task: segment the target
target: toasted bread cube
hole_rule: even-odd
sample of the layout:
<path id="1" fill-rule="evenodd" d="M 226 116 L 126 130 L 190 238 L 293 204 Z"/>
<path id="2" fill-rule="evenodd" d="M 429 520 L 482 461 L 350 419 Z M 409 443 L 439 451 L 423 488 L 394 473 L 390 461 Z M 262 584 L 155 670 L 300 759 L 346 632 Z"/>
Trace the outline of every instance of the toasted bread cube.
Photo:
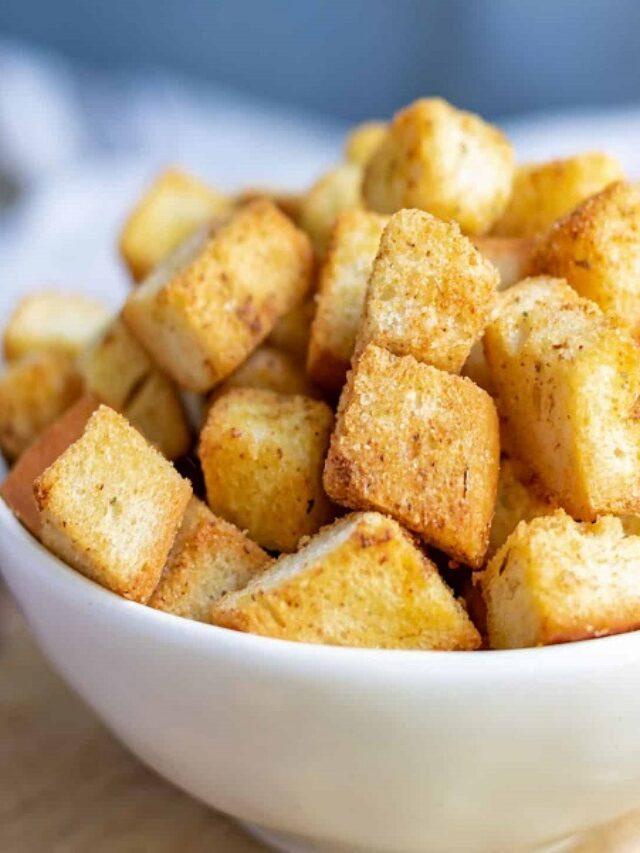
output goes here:
<path id="1" fill-rule="evenodd" d="M 74 356 L 78 354 L 106 323 L 109 317 L 109 311 L 102 303 L 82 295 L 57 291 L 43 291 L 25 296 L 16 307 L 4 332 L 3 345 L 6 361 L 15 361 L 34 352 L 52 351 Z"/>
<path id="2" fill-rule="evenodd" d="M 325 403 L 300 396 L 283 395 L 270 391 L 254 389 L 234 389 L 213 403 L 201 439 L 199 453 L 205 478 L 208 502 L 212 511 L 247 531 L 250 537 L 265 548 L 282 551 L 293 551 L 301 537 L 312 534 L 333 517 L 333 510 L 322 488 L 322 468 L 333 423 L 333 413 Z"/>
<path id="3" fill-rule="evenodd" d="M 403 208 L 416 208 L 424 210 L 442 219 L 456 221 L 465 233 L 475 235 L 485 234 L 501 216 L 509 199 L 514 171 L 512 146 L 499 130 L 471 113 L 460 111 L 441 99 L 420 99 L 396 114 L 383 141 L 366 164 L 363 188 L 364 200 L 368 207 L 380 213 L 393 213 Z"/>
<path id="4" fill-rule="evenodd" d="M 499 290 L 504 290 L 520 281 L 529 274 L 531 258 L 535 244 L 532 239 L 524 238 L 480 237 L 473 241 L 479 252 L 497 268 L 500 275 Z"/>
<path id="5" fill-rule="evenodd" d="M 538 517 L 553 514 L 557 507 L 544 492 L 544 490 L 533 475 L 526 473 L 521 465 L 506 456 L 501 460 L 495 512 L 491 529 L 487 558 L 492 557 L 502 546 L 521 521 L 529 521 Z"/>
<path id="6" fill-rule="evenodd" d="M 191 495 L 191 485 L 181 478 L 170 463 L 158 452 L 120 415 L 106 406 L 101 406 L 90 418 L 83 433 L 37 480 L 34 486 L 36 500 L 41 516 L 43 543 L 72 567 L 114 592 L 141 603 L 147 602 L 159 580 Z"/>
<path id="7" fill-rule="evenodd" d="M 301 226 L 310 237 L 318 256 L 323 257 L 326 252 L 331 232 L 338 215 L 343 211 L 362 207 L 361 187 L 362 181 L 362 168 L 354 163 L 345 163 L 334 168 L 318 179 L 309 190 L 303 201 L 300 222 Z"/>
<path id="8" fill-rule="evenodd" d="M 302 642 L 343 646 L 414 649 L 474 650 L 480 645 L 480 638 L 464 609 L 438 574 L 437 569 L 395 521 L 377 513 L 353 513 L 319 532 L 298 553 L 281 557 L 272 567 L 252 580 L 245 589 L 227 595 L 213 606 L 210 617 L 214 624 L 242 631 Z"/>
<path id="9" fill-rule="evenodd" d="M 274 560 L 235 526 L 213 515 L 206 505 L 196 498 L 192 498 L 187 509 L 159 583 L 148 602 L 150 607 L 197 621 L 208 622 L 212 604 L 226 593 L 241 589 L 256 575 L 268 567 Z"/>
<path id="10" fill-rule="evenodd" d="M 0 486 L 0 495 L 23 525 L 36 537 L 40 539 L 41 531 L 40 515 L 35 500 L 33 483 L 67 448 L 81 436 L 89 418 L 99 405 L 98 401 L 88 395 L 84 395 L 68 409 L 32 443 L 22 454 Z"/>
<path id="11" fill-rule="evenodd" d="M 500 276 L 493 265 L 483 257 L 453 222 L 444 222 L 425 212 L 417 210 L 402 210 L 392 216 L 383 232 L 366 293 L 363 319 L 357 336 L 356 353 L 371 343 L 387 349 L 397 355 L 412 355 L 418 360 L 447 371 L 459 374 L 474 343 L 480 336 L 489 318 Z"/>
<path id="12" fill-rule="evenodd" d="M 242 206 L 256 200 L 265 198 L 269 199 L 286 215 L 296 224 L 299 224 L 304 198 L 303 194 L 289 191 L 265 188 L 253 188 L 249 187 L 239 192 L 233 199 L 233 203 L 235 207 Z"/>
<path id="13" fill-rule="evenodd" d="M 81 355 L 78 362 L 87 392 L 105 404 L 123 413 L 131 423 L 135 427 L 169 459 L 176 459 L 187 452 L 191 444 L 191 433 L 186 412 L 177 389 L 168 377 L 156 369 L 150 357 L 120 318 L 116 318 L 86 349 Z"/>
<path id="14" fill-rule="evenodd" d="M 640 336 L 640 197 L 640 186 L 618 181 L 585 201 L 565 217 L 557 222 L 540 242 L 532 263 L 533 271 L 565 278 L 578 293 L 596 302 L 603 311 L 613 313 L 636 337 Z"/>
<path id="15" fill-rule="evenodd" d="M 179 248 L 176 253 L 130 295 L 123 312 L 125 321 L 162 369 L 184 388 L 205 393 L 236 369 L 271 331 L 276 321 L 303 300 L 311 285 L 313 254 L 308 239 L 268 200 L 260 200 L 241 207 L 227 224 L 213 234 L 200 233 Z"/>
<path id="16" fill-rule="evenodd" d="M 503 293 L 500 311 L 485 332 L 485 351 L 501 409 L 519 457 L 536 473 L 553 498 L 577 519 L 590 520 L 607 513 L 636 513 L 640 508 L 640 422 L 637 415 L 637 402 L 640 397 L 640 351 L 628 333 L 590 301 L 582 298 L 563 280 L 529 279 Z"/>
<path id="17" fill-rule="evenodd" d="M 143 280 L 187 238 L 200 227 L 214 218 L 227 213 L 230 208 L 229 200 L 212 188 L 186 173 L 173 169 L 162 172 L 147 190 L 125 223 L 120 239 L 120 251 L 135 281 Z"/>
<path id="18" fill-rule="evenodd" d="M 328 392 L 337 394 L 344 383 L 354 350 L 358 327 L 362 314 L 369 276 L 380 245 L 380 239 L 388 218 L 363 210 L 350 210 L 339 215 L 334 226 L 327 255 L 320 272 L 316 311 L 311 328 L 307 365 L 310 376 Z"/>
<path id="19" fill-rule="evenodd" d="M 293 308 L 277 321 L 267 339 L 267 343 L 303 362 L 306 360 L 310 334 L 311 325 L 315 311 L 315 300 L 311 298 Z"/>
<path id="20" fill-rule="evenodd" d="M 601 191 L 607 185 L 624 177 L 621 165 L 617 160 L 602 152 L 590 152 L 568 158 L 541 163 L 521 165 L 516 171 L 511 197 L 502 217 L 496 224 L 493 233 L 505 237 L 533 237 L 544 232 L 557 220 L 590 196 Z"/>
<path id="21" fill-rule="evenodd" d="M 492 649 L 521 648 L 575 641 L 640 629 L 640 536 L 626 536 L 620 519 L 605 516 L 592 524 L 576 522 L 561 510 L 553 515 L 521 523 L 492 560 L 482 578 L 483 591 L 487 607 L 489 641 Z"/>
<path id="22" fill-rule="evenodd" d="M 389 514 L 455 559 L 476 567 L 481 565 L 487 546 L 495 502 L 499 463 L 499 429 L 497 413 L 490 397 L 469 380 L 420 363 L 410 356 L 398 357 L 372 344 L 366 348 L 349 375 L 340 400 L 337 419 L 325 467 L 324 482 L 327 494 L 338 503 L 353 509 L 373 509 Z"/>
<path id="23" fill-rule="evenodd" d="M 306 396 L 317 396 L 317 395 L 302 366 L 288 354 L 270 346 L 262 345 L 232 374 L 220 385 L 214 390 L 214 397 L 218 398 L 233 388 L 251 388 L 269 390 L 284 394 L 296 394 Z"/>
<path id="24" fill-rule="evenodd" d="M 361 166 L 365 166 L 386 135 L 388 125 L 384 122 L 378 121 L 368 121 L 355 126 L 348 135 L 345 144 L 345 156 L 347 161 Z"/>
<path id="25" fill-rule="evenodd" d="M 9 460 L 16 458 L 49 426 L 72 404 L 82 395 L 82 381 L 76 370 L 73 358 L 60 352 L 40 351 L 14 362 L 0 375 L 0 449 Z"/>

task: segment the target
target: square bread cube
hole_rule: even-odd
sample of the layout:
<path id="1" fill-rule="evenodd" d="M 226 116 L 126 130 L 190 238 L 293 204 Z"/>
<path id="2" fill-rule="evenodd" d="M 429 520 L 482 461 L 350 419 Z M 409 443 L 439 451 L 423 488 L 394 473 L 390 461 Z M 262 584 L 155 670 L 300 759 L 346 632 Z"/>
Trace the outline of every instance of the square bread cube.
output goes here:
<path id="1" fill-rule="evenodd" d="M 469 380 L 420 363 L 410 356 L 398 357 L 371 344 L 354 365 L 341 396 L 336 423 L 325 468 L 324 481 L 327 494 L 338 503 L 353 509 L 371 509 L 389 514 L 458 561 L 479 568 L 486 552 L 495 502 L 499 465 L 499 423 L 493 400 Z"/>
<path id="2" fill-rule="evenodd" d="M 339 214 L 332 233 L 327 255 L 320 272 L 315 315 L 311 327 L 307 364 L 309 375 L 327 392 L 337 395 L 344 383 L 354 350 L 358 327 L 361 320 L 367 286 L 372 266 L 378 252 L 381 236 L 389 218 L 363 210 L 352 210 Z"/>
<path id="3" fill-rule="evenodd" d="M 418 360 L 443 370 L 459 374 L 474 343 L 480 336 L 488 321 L 499 279 L 499 273 L 462 234 L 455 222 L 444 222 L 425 212 L 417 210 L 402 210 L 392 216 L 382 234 L 379 250 L 373 265 L 365 299 L 363 318 L 357 335 L 356 354 L 369 344 L 380 346 L 397 355 L 412 355 Z"/>
<path id="4" fill-rule="evenodd" d="M 434 565 L 395 521 L 377 513 L 354 513 L 325 528 L 305 544 L 298 553 L 281 557 L 273 566 L 253 579 L 244 589 L 226 596 L 214 604 L 209 617 L 213 623 L 227 628 L 295 641 L 342 646 L 413 649 L 468 650 L 478 649 L 480 638 L 465 610 L 441 578 Z"/>
<path id="5" fill-rule="evenodd" d="M 301 537 L 312 534 L 333 518 L 333 509 L 322 488 L 322 469 L 333 424 L 333 413 L 325 403 L 301 396 L 283 395 L 270 391 L 246 388 L 232 390 L 213 403 L 201 439 L 199 453 L 206 484 L 208 503 L 214 513 L 234 523 L 263 547 L 279 551 L 293 551 Z"/>
<path id="6" fill-rule="evenodd" d="M 315 301 L 312 297 L 290 310 L 276 322 L 266 341 L 270 345 L 288 354 L 304 363 L 306 359 L 309 344 L 310 330 L 315 311 Z"/>
<path id="7" fill-rule="evenodd" d="M 516 454 L 535 472 L 552 497 L 574 517 L 591 521 L 601 514 L 637 513 L 640 508 L 640 421 L 637 414 L 640 395 L 640 351 L 628 333 L 590 301 L 582 298 L 563 280 L 533 277 L 502 293 L 501 310 L 485 331 L 485 352 L 498 397 L 499 407 Z"/>
<path id="8" fill-rule="evenodd" d="M 170 169 L 161 173 L 140 199 L 124 226 L 120 239 L 120 252 L 135 281 L 142 280 L 186 239 L 200 227 L 214 218 L 227 213 L 230 209 L 230 201 L 218 192 L 194 177 L 175 169 Z"/>
<path id="9" fill-rule="evenodd" d="M 109 320 L 109 310 L 100 302 L 82 295 L 57 291 L 44 291 L 28 295 L 18 303 L 4 331 L 3 342 L 4 355 L 7 361 L 14 361 L 35 352 L 52 351 L 74 356 L 80 352 Z"/>
<path id="10" fill-rule="evenodd" d="M 473 239 L 473 242 L 479 252 L 498 269 L 500 278 L 498 289 L 505 290 L 529 275 L 532 254 L 535 246 L 535 240 L 526 238 L 481 237 Z"/>
<path id="11" fill-rule="evenodd" d="M 74 442 L 81 436 L 89 418 L 99 405 L 98 401 L 88 395 L 84 395 L 68 409 L 32 443 L 21 455 L 0 487 L 0 495 L 23 525 L 38 539 L 41 535 L 40 514 L 36 505 L 33 487 L 34 481 Z"/>
<path id="12" fill-rule="evenodd" d="M 602 517 L 594 523 L 578 523 L 560 510 L 553 515 L 521 523 L 493 559 L 482 577 L 482 588 L 487 607 L 488 634 L 491 647 L 497 649 L 530 647 L 569 642 L 640 629 L 640 536 L 626 536 L 620 518 Z"/>
<path id="13" fill-rule="evenodd" d="M 312 186 L 303 199 L 300 220 L 300 225 L 309 236 L 319 257 L 324 257 L 336 219 L 341 212 L 362 207 L 361 187 L 362 183 L 362 167 L 355 163 L 350 162 L 341 164 L 321 176 Z"/>
<path id="14" fill-rule="evenodd" d="M 345 142 L 345 159 L 350 162 L 365 166 L 386 135 L 388 126 L 385 122 L 377 121 L 366 121 L 355 126 L 348 135 Z"/>
<path id="15" fill-rule="evenodd" d="M 41 517 L 43 544 L 83 574 L 114 592 L 143 604 L 149 599 L 159 580 L 191 495 L 191 485 L 181 478 L 170 463 L 145 440 L 123 417 L 107 407 L 101 406 L 90 418 L 82 435 L 34 483 L 35 496 Z"/>
<path id="16" fill-rule="evenodd" d="M 302 206 L 305 196 L 301 193 L 267 187 L 249 187 L 243 189 L 233 196 L 232 203 L 235 207 L 239 207 L 259 199 L 266 198 L 270 200 L 287 216 L 298 226 L 301 216 Z"/>
<path id="17" fill-rule="evenodd" d="M 613 313 L 636 337 L 640 336 L 640 185 L 616 182 L 597 194 L 590 197 L 565 217 L 558 221 L 539 242 L 532 266 L 533 272 L 565 278 L 579 294 L 596 302 L 603 311 Z"/>
<path id="18" fill-rule="evenodd" d="M 408 106 L 395 115 L 386 135 L 366 164 L 363 188 L 364 201 L 371 210 L 390 214 L 404 208 L 418 208 L 429 212 L 441 219 L 456 221 L 465 233 L 475 235 L 485 234 L 501 216 L 509 199 L 514 171 L 514 160 L 512 146 L 500 131 L 477 116 L 457 109 L 441 99 L 421 99 Z"/>
<path id="19" fill-rule="evenodd" d="M 188 452 L 193 443 L 192 434 L 187 414 L 179 393 L 172 381 L 158 370 L 153 370 L 146 378 L 124 408 L 122 412 L 130 423 L 169 460 L 176 460 Z"/>
<path id="20" fill-rule="evenodd" d="M 510 200 L 502 216 L 495 226 L 493 233 L 498 236 L 509 237 L 533 237 L 544 232 L 559 218 L 565 215 L 588 197 L 599 192 L 612 182 L 620 180 L 624 177 L 621 165 L 615 158 L 600 152 L 590 152 L 563 159 L 519 166 L 516 171 Z"/>
<path id="21" fill-rule="evenodd" d="M 233 388 L 253 388 L 269 390 L 284 394 L 295 394 L 314 397 L 319 395 L 308 378 L 302 365 L 286 352 L 264 344 L 253 352 L 245 362 L 220 385 L 213 391 L 213 398 L 218 398 Z"/>
<path id="22" fill-rule="evenodd" d="M 235 526 L 213 515 L 206 505 L 196 498 L 192 498 L 188 506 L 181 526 L 159 583 L 148 602 L 153 608 L 197 621 L 208 622 L 212 604 L 224 594 L 242 588 L 256 575 L 268 567 L 274 560 Z"/>
<path id="23" fill-rule="evenodd" d="M 313 254 L 307 237 L 268 200 L 259 200 L 240 208 L 227 224 L 212 234 L 201 232 L 184 244 L 143 283 L 131 293 L 123 312 L 125 321 L 159 366 L 180 385 L 192 391 L 206 392 L 236 369 L 271 331 L 276 321 L 304 299 L 312 283 Z"/>
<path id="24" fill-rule="evenodd" d="M 16 458 L 49 426 L 72 404 L 82 395 L 82 381 L 76 370 L 73 358 L 66 354 L 50 351 L 40 351 L 27 356 L 16 362 L 11 363 L 0 376 L 0 449 L 9 460 Z"/>

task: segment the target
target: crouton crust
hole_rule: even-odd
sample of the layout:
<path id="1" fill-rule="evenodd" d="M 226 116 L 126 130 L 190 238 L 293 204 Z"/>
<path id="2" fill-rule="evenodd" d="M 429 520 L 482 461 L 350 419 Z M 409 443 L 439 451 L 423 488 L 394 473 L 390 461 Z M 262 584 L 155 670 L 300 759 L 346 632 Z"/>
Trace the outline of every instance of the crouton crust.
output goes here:
<path id="1" fill-rule="evenodd" d="M 208 622 L 211 605 L 224 594 L 244 587 L 252 577 L 265 569 L 273 562 L 272 558 L 235 526 L 213 515 L 206 505 L 194 497 L 190 501 L 159 583 L 148 602 L 153 608 L 198 621 Z"/>
<path id="2" fill-rule="evenodd" d="M 315 311 L 315 299 L 311 297 L 293 308 L 280 318 L 275 324 L 265 342 L 270 345 L 288 354 L 294 358 L 304 363 L 306 359 L 309 344 L 310 330 Z"/>
<path id="3" fill-rule="evenodd" d="M 362 167 L 356 163 L 348 162 L 335 167 L 323 175 L 314 183 L 305 196 L 302 205 L 300 220 L 300 225 L 309 236 L 319 257 L 324 257 L 332 230 L 337 217 L 341 212 L 362 207 L 361 187 L 362 181 Z"/>
<path id="4" fill-rule="evenodd" d="M 490 397 L 469 380 L 417 362 L 412 356 L 397 357 L 371 344 L 356 362 L 343 389 L 324 474 L 325 491 L 334 501 L 350 508 L 379 510 L 392 516 L 455 559 L 479 568 L 486 551 L 495 502 L 499 463 L 499 429 L 497 413 Z"/>
<path id="5" fill-rule="evenodd" d="M 367 121 L 355 126 L 348 135 L 345 142 L 345 158 L 349 162 L 365 166 L 386 135 L 387 123 L 379 121 Z"/>
<path id="6" fill-rule="evenodd" d="M 487 608 L 488 633 L 492 648 L 518 648 L 569 642 L 640 629 L 640 597 L 638 581 L 640 560 L 640 536 L 626 536 L 620 518 L 604 517 L 592 524 L 576 522 L 561 510 L 550 516 L 537 518 L 529 522 L 521 522 L 492 560 L 482 578 L 482 586 Z"/>
<path id="7" fill-rule="evenodd" d="M 421 210 L 402 210 L 393 215 L 383 231 L 366 292 L 363 316 L 356 340 L 356 358 L 365 346 L 372 343 L 398 355 L 412 355 L 418 360 L 443 370 L 459 374 L 474 343 L 480 336 L 488 321 L 499 279 L 497 269 L 482 256 L 454 222 L 444 222 Z"/>
<path id="8" fill-rule="evenodd" d="M 411 537 L 394 521 L 376 513 L 355 513 L 328 526 L 306 543 L 298 553 L 282 557 L 269 569 L 251 581 L 245 589 L 225 596 L 212 607 L 210 618 L 213 623 L 224 627 L 295 641 L 343 646 L 414 649 L 476 649 L 481 640 L 463 608 L 440 577 L 435 566 L 416 546 Z"/>

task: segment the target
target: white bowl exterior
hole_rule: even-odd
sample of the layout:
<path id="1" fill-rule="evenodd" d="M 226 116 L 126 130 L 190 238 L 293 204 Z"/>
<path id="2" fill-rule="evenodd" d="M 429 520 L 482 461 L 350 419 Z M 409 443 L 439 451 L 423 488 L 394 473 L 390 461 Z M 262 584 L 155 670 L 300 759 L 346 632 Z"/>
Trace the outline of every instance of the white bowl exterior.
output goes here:
<path id="1" fill-rule="evenodd" d="M 243 820 L 327 844 L 316 849 L 371 851 L 497 853 L 541 845 L 607 821 L 635 807 L 640 799 L 640 633 L 554 648 L 511 652 L 443 653 L 367 651 L 308 646 L 244 635 L 169 616 L 118 598 L 74 572 L 43 549 L 20 526 L 0 500 L 0 566 L 46 654 L 66 679 L 131 750 L 158 772 L 203 801 Z"/>

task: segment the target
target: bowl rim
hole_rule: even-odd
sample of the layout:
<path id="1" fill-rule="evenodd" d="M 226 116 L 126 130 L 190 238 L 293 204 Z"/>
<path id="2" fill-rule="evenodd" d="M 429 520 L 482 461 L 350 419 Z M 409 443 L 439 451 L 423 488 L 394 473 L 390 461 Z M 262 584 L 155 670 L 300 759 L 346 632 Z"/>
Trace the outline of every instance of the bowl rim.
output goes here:
<path id="1" fill-rule="evenodd" d="M 6 502 L 0 496 L 0 542 L 5 542 L 8 537 L 24 550 L 27 557 L 21 570 L 36 572 L 58 587 L 64 597 L 72 597 L 78 604 L 101 608 L 116 619 L 133 618 L 148 632 L 165 631 L 166 639 L 196 645 L 204 652 L 218 650 L 237 654 L 243 652 L 260 659 L 261 666 L 268 660 L 276 666 L 306 664 L 336 670 L 343 665 L 353 672 L 353 663 L 370 673 L 407 666 L 411 669 L 448 672 L 454 677 L 461 672 L 473 672 L 479 676 L 502 675 L 525 669 L 547 674 L 623 662 L 628 658 L 640 659 L 640 630 L 563 644 L 521 649 L 461 651 L 377 649 L 305 643 L 241 632 L 185 618 L 125 599 L 83 575 L 48 550 L 16 518 Z M 0 574 L 7 574 L 3 560 L 0 564 Z"/>

